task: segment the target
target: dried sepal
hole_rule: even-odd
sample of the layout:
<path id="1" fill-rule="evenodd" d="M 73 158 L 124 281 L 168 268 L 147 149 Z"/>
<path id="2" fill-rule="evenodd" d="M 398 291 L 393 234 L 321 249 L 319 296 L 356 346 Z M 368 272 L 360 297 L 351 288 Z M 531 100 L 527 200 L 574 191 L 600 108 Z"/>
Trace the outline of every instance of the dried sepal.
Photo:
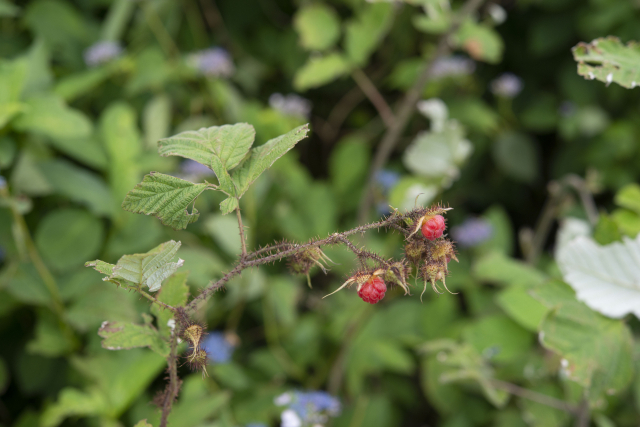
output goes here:
<path id="1" fill-rule="evenodd" d="M 357 290 L 359 291 L 365 283 L 373 277 L 381 275 L 385 270 L 377 269 L 379 270 L 367 271 L 358 271 L 355 273 L 337 289 L 329 294 L 324 296 L 323 298 L 330 296 L 345 288 L 350 288 L 354 283 L 357 284 Z"/>
<path id="2" fill-rule="evenodd" d="M 408 267 L 403 260 L 392 263 L 384 269 L 377 270 L 374 274 L 382 270 L 382 274 L 377 274 L 384 278 L 385 282 L 395 284 L 401 287 L 404 291 L 406 295 L 410 295 L 410 291 L 406 280 L 408 275 L 410 271 Z"/>
<path id="3" fill-rule="evenodd" d="M 192 348 L 186 355 L 186 362 L 191 370 L 195 372 L 201 370 L 203 378 L 208 375 L 206 368 L 208 357 L 207 351 L 200 347 Z"/>
<path id="4" fill-rule="evenodd" d="M 446 260 L 442 260 L 430 259 L 424 263 L 420 270 L 420 276 L 425 279 L 423 292 L 421 294 L 421 300 L 422 302 L 422 297 L 427 287 L 427 283 L 431 284 L 432 288 L 436 293 L 441 294 L 437 286 L 436 282 L 441 281 L 446 291 L 452 294 L 457 294 L 450 291 L 447 286 L 445 279 L 448 272 Z"/>

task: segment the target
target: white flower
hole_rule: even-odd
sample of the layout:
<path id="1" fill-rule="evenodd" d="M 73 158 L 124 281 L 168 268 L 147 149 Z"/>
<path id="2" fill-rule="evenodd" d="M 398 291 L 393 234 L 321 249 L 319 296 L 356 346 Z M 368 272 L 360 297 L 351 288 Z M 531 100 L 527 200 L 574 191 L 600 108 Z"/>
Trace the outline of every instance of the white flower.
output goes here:
<path id="1" fill-rule="evenodd" d="M 84 59 L 87 66 L 92 67 L 108 62 L 122 55 L 123 49 L 119 43 L 112 41 L 101 41 L 94 44 L 84 51 Z"/>
<path id="2" fill-rule="evenodd" d="M 278 406 L 284 406 L 289 404 L 292 400 L 292 394 L 287 392 L 279 396 L 274 399 L 274 404 Z"/>
<path id="3" fill-rule="evenodd" d="M 281 427 L 302 427 L 302 421 L 295 411 L 291 409 L 286 409 L 288 410 L 283 411 L 281 415 Z"/>
<path id="4" fill-rule="evenodd" d="M 521 92 L 523 88 L 523 82 L 519 77 L 512 73 L 504 73 L 495 79 L 491 83 L 491 90 L 495 95 L 500 96 L 507 98 L 513 98 Z"/>
<path id="5" fill-rule="evenodd" d="M 499 25 L 506 21 L 507 17 L 506 11 L 499 5 L 495 3 L 493 3 L 488 6 L 488 12 L 495 24 Z"/>
<path id="6" fill-rule="evenodd" d="M 310 101 L 295 94 L 289 94 L 285 96 L 279 93 L 273 93 L 269 98 L 269 106 L 285 115 L 296 116 L 307 118 L 310 116 L 312 105 Z"/>

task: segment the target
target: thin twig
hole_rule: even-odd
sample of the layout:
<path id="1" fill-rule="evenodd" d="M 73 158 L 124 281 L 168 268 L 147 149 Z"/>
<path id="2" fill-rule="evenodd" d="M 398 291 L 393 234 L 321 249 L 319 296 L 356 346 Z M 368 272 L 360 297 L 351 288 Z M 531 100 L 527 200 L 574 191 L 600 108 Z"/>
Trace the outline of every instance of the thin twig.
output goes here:
<path id="1" fill-rule="evenodd" d="M 491 383 L 497 388 L 502 389 L 512 394 L 538 403 L 576 415 L 580 409 L 562 400 L 532 390 L 526 389 L 515 384 L 495 379 L 491 379 Z"/>
<path id="2" fill-rule="evenodd" d="M 575 424 L 575 427 L 589 427 L 590 417 L 589 404 L 587 399 L 583 398 L 580 403 L 579 409 L 578 407 L 577 412 L 577 416 Z"/>
<path id="3" fill-rule="evenodd" d="M 139 287 L 134 287 L 130 288 L 140 293 L 140 294 L 154 303 L 159 305 L 164 308 L 171 310 L 173 312 L 177 312 L 176 308 L 161 301 L 160 301 L 155 297 L 151 295 L 144 291 L 138 286 Z"/>
<path id="4" fill-rule="evenodd" d="M 373 200 L 373 189 L 377 173 L 385 164 L 414 111 L 425 86 L 431 77 L 435 61 L 450 52 L 449 41 L 450 36 L 455 33 L 465 18 L 476 10 L 485 0 L 468 0 L 456 15 L 448 31 L 440 37 L 435 53 L 426 61 L 420 74 L 401 102 L 393 123 L 384 134 L 373 160 L 366 189 L 359 210 L 358 216 L 360 223 L 365 221 Z"/>
<path id="5" fill-rule="evenodd" d="M 242 256 L 243 260 L 245 258 L 247 254 L 245 237 L 243 224 L 239 208 L 236 208 L 237 220 L 238 220 L 239 232 L 241 241 L 242 251 Z"/>
<path id="6" fill-rule="evenodd" d="M 583 178 L 574 174 L 569 174 L 562 180 L 575 189 L 578 193 L 588 218 L 592 226 L 597 224 L 599 218 L 599 214 L 592 194 Z"/>
<path id="7" fill-rule="evenodd" d="M 391 109 L 380 92 L 379 92 L 377 88 L 363 71 L 358 68 L 354 68 L 351 75 L 358 86 L 377 110 L 380 116 L 387 127 L 391 127 L 395 120 L 395 118 Z"/>

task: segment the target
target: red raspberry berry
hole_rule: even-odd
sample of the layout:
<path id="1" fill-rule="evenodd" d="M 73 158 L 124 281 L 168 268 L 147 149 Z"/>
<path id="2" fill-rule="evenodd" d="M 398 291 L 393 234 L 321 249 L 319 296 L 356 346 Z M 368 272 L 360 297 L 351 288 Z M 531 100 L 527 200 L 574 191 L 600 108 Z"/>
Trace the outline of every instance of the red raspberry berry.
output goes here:
<path id="1" fill-rule="evenodd" d="M 427 219 L 423 222 L 422 229 L 422 233 L 424 237 L 432 241 L 442 236 L 443 233 L 446 227 L 444 217 L 441 215 L 436 215 Z"/>
<path id="2" fill-rule="evenodd" d="M 384 298 L 387 288 L 384 282 L 381 278 L 377 277 L 372 277 L 362 286 L 358 292 L 359 297 L 364 301 L 369 303 L 374 304 Z"/>

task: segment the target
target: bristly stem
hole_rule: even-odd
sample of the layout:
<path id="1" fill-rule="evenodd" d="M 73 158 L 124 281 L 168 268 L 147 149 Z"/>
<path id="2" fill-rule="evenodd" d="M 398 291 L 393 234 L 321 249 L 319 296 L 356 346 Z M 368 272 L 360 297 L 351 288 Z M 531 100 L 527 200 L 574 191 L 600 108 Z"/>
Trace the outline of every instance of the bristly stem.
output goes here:
<path id="1" fill-rule="evenodd" d="M 168 417 L 170 413 L 173 403 L 177 398 L 180 386 L 180 381 L 177 372 L 177 332 L 172 331 L 170 346 L 170 353 L 168 359 L 168 365 L 169 381 L 167 385 L 167 388 L 163 397 L 160 427 L 167 427 Z"/>
<path id="2" fill-rule="evenodd" d="M 377 173 L 385 164 L 393 149 L 401 137 L 402 133 L 414 111 L 426 84 L 431 77 L 435 61 L 450 52 L 449 39 L 458 29 L 465 18 L 479 8 L 484 0 L 467 0 L 455 17 L 448 31 L 440 37 L 435 53 L 426 61 L 418 77 L 401 102 L 392 125 L 386 131 L 377 150 L 371 167 L 367 184 L 358 215 L 359 222 L 365 222 L 373 200 L 373 189 Z"/>
<path id="3" fill-rule="evenodd" d="M 406 218 L 411 217 L 412 212 L 402 214 L 395 212 L 383 220 L 359 226 L 341 233 L 335 233 L 323 239 L 314 239 L 304 244 L 280 243 L 262 248 L 255 252 L 249 253 L 242 257 L 236 266 L 217 281 L 210 284 L 196 297 L 186 306 L 186 309 L 192 311 L 196 309 L 199 303 L 208 298 L 212 293 L 221 288 L 232 278 L 236 275 L 240 274 L 244 269 L 277 261 L 303 251 L 309 248 L 335 244 L 340 243 L 345 243 L 346 237 L 358 233 L 363 233 L 369 230 L 382 227 L 389 228 L 401 222 Z M 387 262 L 377 255 L 367 253 L 369 257 L 387 265 Z M 350 242 L 349 243 L 355 250 L 356 255 L 363 253 Z M 270 254 L 259 258 L 258 253 L 268 253 Z M 269 253 L 272 251 L 276 251 L 276 253 Z"/>
<path id="4" fill-rule="evenodd" d="M 245 236 L 244 232 L 244 228 L 241 216 L 240 209 L 236 207 L 237 221 L 238 219 L 239 232 L 241 241 L 242 251 L 242 259 L 244 259 L 247 255 Z"/>

